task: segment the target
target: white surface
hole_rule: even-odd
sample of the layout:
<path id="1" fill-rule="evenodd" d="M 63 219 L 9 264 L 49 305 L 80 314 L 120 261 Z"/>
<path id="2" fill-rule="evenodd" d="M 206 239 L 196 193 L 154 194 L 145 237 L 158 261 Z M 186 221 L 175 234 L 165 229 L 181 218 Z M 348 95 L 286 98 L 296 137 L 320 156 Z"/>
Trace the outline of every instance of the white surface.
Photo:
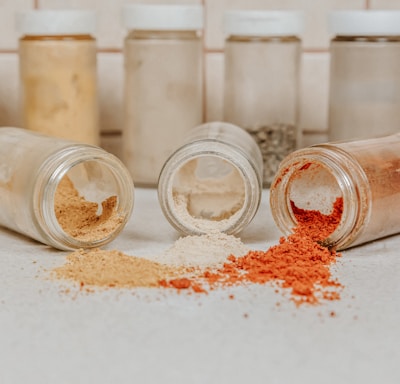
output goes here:
<path id="1" fill-rule="evenodd" d="M 47 270 L 63 263 L 67 253 L 53 250 L 4 229 L 0 229 L 0 256 L 1 264 L 0 287 L 0 383 L 208 383 L 305 383 L 310 384 L 377 383 L 400 383 L 400 259 L 399 255 L 400 235 L 346 251 L 333 269 L 335 274 L 345 286 L 341 300 L 314 307 L 296 307 L 270 286 L 239 287 L 212 292 L 208 295 L 186 295 L 164 290 L 139 289 L 134 291 L 111 290 L 89 294 L 72 289 L 73 293 L 65 294 L 62 290 L 73 285 L 46 280 Z M 137 189 L 134 213 L 125 231 L 107 247 L 138 255 L 150 255 L 171 245 L 178 235 L 162 216 L 154 190 Z M 264 249 L 277 242 L 279 235 L 269 214 L 268 195 L 266 191 L 257 217 L 242 234 L 242 240 L 255 248 Z M 335 310 L 335 318 L 329 315 Z"/>

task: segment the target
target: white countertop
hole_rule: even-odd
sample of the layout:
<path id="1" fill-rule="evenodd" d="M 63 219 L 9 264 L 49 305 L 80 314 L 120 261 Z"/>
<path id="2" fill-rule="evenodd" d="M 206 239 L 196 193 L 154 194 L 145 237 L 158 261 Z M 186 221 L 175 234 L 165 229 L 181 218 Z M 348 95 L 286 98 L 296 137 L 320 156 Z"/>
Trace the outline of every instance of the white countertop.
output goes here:
<path id="1" fill-rule="evenodd" d="M 69 295 L 61 292 L 68 284 L 48 280 L 46 270 L 64 263 L 66 253 L 54 250 L 5 229 L 0 229 L 0 383 L 53 383 L 191 383 L 305 383 L 309 384 L 378 383 L 388 384 L 400 382 L 400 235 L 378 241 L 346 251 L 333 268 L 334 273 L 345 286 L 341 301 L 323 303 L 317 307 L 303 306 L 299 308 L 269 286 L 236 287 L 198 295 L 179 294 L 172 290 L 138 289 L 133 291 L 111 290 L 88 294 L 75 289 Z M 160 212 L 155 190 L 136 189 L 135 208 L 131 219 L 124 231 L 107 249 L 118 249 L 131 255 L 146 256 L 167 248 L 179 237 Z M 264 250 L 276 243 L 280 235 L 269 213 L 268 191 L 265 191 L 260 209 L 255 219 L 241 235 L 242 240 L 252 248 Z M 231 292 L 236 298 L 229 299 Z"/>

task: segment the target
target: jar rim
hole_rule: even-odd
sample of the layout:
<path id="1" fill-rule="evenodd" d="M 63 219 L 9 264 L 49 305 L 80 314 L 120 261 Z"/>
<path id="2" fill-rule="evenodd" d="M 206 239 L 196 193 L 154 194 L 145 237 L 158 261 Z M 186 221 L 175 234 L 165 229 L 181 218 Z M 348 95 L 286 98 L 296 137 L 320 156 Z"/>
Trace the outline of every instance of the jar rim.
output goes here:
<path id="1" fill-rule="evenodd" d="M 241 176 L 244 187 L 244 200 L 243 205 L 238 212 L 240 212 L 234 221 L 225 228 L 219 229 L 223 232 L 230 234 L 238 233 L 251 221 L 258 209 L 260 203 L 262 187 L 260 178 L 257 175 L 254 165 L 246 157 L 239 148 L 214 139 L 206 139 L 199 141 L 195 141 L 188 143 L 181 147 L 171 155 L 165 163 L 160 173 L 158 185 L 158 194 L 160 205 L 165 216 L 172 226 L 182 233 L 199 235 L 209 232 L 204 229 L 192 226 L 182 221 L 180 216 L 176 213 L 173 195 L 173 185 L 174 177 L 181 168 L 190 161 L 205 156 L 213 156 L 226 161 L 238 171 Z"/>

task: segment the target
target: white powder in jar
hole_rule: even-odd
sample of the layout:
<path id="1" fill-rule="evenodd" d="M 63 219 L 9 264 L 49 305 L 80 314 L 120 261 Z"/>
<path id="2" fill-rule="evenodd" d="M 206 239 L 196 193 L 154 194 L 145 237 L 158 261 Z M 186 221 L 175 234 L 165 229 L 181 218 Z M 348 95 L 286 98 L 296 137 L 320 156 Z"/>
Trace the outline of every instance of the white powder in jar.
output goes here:
<path id="1" fill-rule="evenodd" d="M 237 169 L 226 161 L 209 156 L 192 160 L 188 162 L 180 168 L 175 177 L 173 191 L 173 196 L 175 212 L 187 226 L 201 232 L 208 233 L 214 231 L 224 231 L 237 221 L 241 215 L 245 199 L 245 189 L 243 179 L 241 175 Z"/>

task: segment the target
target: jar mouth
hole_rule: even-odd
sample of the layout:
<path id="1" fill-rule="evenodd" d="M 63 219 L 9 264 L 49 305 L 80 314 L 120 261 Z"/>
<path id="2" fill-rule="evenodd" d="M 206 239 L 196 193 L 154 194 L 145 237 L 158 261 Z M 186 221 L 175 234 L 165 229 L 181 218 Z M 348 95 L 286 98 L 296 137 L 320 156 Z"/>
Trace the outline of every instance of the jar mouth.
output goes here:
<path id="1" fill-rule="evenodd" d="M 361 208 L 368 200 L 368 191 L 360 187 L 360 183 L 354 182 L 354 180 L 365 179 L 365 175 L 358 165 L 349 155 L 335 147 L 333 152 L 329 145 L 318 146 L 318 151 L 313 147 L 297 151 L 290 155 L 281 163 L 280 168 L 271 186 L 270 202 L 275 221 L 282 232 L 289 235 L 298 224 L 294 209 L 298 208 L 305 211 L 316 211 L 326 216 L 331 215 L 340 198 L 342 203 L 340 219 L 335 229 L 325 238 L 319 241 L 322 245 L 341 250 L 348 247 L 353 243 L 362 231 L 365 223 L 368 219 L 368 214 Z M 322 233 L 325 228 L 320 228 Z"/>
<path id="2" fill-rule="evenodd" d="M 159 201 L 164 214 L 173 227 L 185 234 L 199 235 L 217 231 L 233 234 L 243 229 L 253 218 L 258 208 L 261 194 L 260 181 L 254 168 L 239 150 L 216 140 L 206 140 L 187 144 L 182 147 L 169 158 L 161 171 L 158 186 Z"/>
<path id="3" fill-rule="evenodd" d="M 129 173 L 113 155 L 106 153 L 98 148 L 87 145 L 66 147 L 61 153 L 57 152 L 42 165 L 42 170 L 38 172 L 40 176 L 36 182 L 33 195 L 34 202 L 33 206 L 38 208 L 36 215 L 36 225 L 43 237 L 54 247 L 65 250 L 99 247 L 111 241 L 119 234 L 126 224 L 133 209 L 133 184 Z"/>

